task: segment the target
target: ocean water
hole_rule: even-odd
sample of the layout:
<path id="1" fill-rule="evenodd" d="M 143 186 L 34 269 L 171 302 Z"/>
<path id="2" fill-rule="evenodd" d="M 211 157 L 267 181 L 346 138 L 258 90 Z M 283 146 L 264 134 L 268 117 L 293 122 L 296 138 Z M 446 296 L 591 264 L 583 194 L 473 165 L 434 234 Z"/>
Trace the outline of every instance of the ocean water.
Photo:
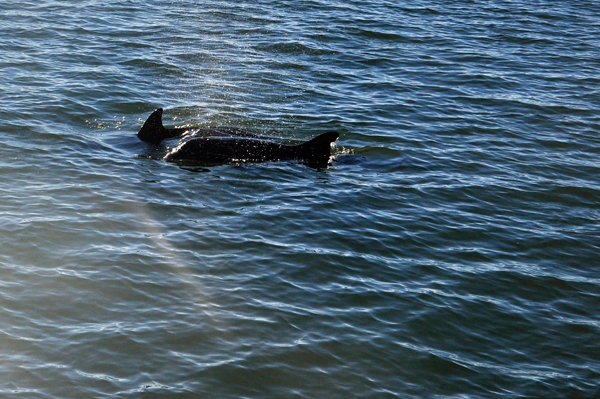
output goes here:
<path id="1" fill-rule="evenodd" d="M 267 1 L 115 0 L 17 0 L 0 3 L 0 397 L 12 398 L 599 398 L 600 387 L 600 5 L 593 1 L 473 1 L 299 0 Z M 233 125 L 284 139 L 305 140 L 330 129 L 340 132 L 330 167 L 317 169 L 290 161 L 189 168 L 166 163 L 134 134 L 155 108 L 165 108 L 165 125 Z"/>

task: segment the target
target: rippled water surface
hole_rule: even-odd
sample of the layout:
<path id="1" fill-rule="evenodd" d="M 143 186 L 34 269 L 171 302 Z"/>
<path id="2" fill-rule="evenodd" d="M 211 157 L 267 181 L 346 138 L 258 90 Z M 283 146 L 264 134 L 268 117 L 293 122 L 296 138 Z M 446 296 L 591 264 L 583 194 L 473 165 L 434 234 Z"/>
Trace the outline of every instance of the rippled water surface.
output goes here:
<path id="1" fill-rule="evenodd" d="M 600 7 L 595 1 L 307 1 L 18 0 L 0 3 L 0 396 L 13 398 L 481 398 L 598 397 L 600 382 Z M 292 161 L 185 168 L 166 163 L 134 134 L 157 107 L 165 107 L 165 125 L 229 125 L 285 139 L 305 140 L 330 129 L 341 132 L 330 167 L 318 170 Z"/>

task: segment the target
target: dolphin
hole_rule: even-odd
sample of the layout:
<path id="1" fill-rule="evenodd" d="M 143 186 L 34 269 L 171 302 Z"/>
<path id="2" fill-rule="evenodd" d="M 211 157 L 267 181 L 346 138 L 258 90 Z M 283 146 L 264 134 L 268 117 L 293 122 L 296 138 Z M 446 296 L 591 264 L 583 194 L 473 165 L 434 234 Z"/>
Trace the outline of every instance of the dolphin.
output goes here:
<path id="1" fill-rule="evenodd" d="M 239 162 L 254 162 L 296 160 L 317 166 L 327 166 L 331 156 L 331 145 L 340 137 L 336 131 L 329 131 L 301 144 L 291 145 L 271 140 L 241 129 L 228 127 L 188 128 L 164 128 L 162 121 L 163 108 L 159 108 L 151 114 L 137 134 L 140 139 L 151 144 L 157 144 L 166 139 L 190 135 L 164 157 L 167 162 L 184 163 L 193 162 L 208 163 Z"/>

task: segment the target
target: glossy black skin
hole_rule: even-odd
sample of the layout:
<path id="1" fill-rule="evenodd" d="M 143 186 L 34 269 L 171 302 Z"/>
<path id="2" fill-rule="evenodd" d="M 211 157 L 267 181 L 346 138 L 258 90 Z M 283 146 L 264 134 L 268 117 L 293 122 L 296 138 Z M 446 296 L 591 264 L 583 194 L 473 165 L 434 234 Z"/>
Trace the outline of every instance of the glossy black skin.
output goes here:
<path id="1" fill-rule="evenodd" d="M 331 132 L 318 136 L 312 140 L 302 144 L 294 146 L 261 139 L 237 137 L 202 137 L 189 140 L 177 147 L 164 158 L 171 162 L 194 161 L 219 162 L 256 162 L 290 160 L 299 160 L 311 163 L 326 165 L 329 160 L 331 143 L 335 141 L 339 136 L 336 132 Z"/>
<path id="2" fill-rule="evenodd" d="M 331 145 L 340 135 L 336 132 L 328 132 L 316 137 L 309 141 L 298 145 L 290 145 L 263 138 L 256 134 L 235 128 L 227 127 L 201 128 L 165 128 L 162 123 L 162 114 L 163 110 L 159 108 L 151 114 L 138 133 L 138 137 L 142 140 L 152 144 L 158 144 L 163 140 L 182 136 L 188 132 L 193 132 L 189 139 L 184 141 L 165 156 L 165 160 L 169 162 L 186 163 L 192 162 L 209 163 L 238 162 L 257 162 L 287 160 L 296 160 L 317 166 L 327 166 L 331 155 Z"/>

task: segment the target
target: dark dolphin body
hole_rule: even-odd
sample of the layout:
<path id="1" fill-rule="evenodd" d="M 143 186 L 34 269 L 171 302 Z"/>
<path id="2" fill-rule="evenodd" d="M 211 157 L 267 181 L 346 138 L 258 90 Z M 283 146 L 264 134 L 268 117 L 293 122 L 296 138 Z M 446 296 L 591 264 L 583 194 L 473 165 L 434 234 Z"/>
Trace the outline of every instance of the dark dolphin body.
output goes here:
<path id="1" fill-rule="evenodd" d="M 165 160 L 172 162 L 197 161 L 216 162 L 227 162 L 231 161 L 242 162 L 255 162 L 289 160 L 299 160 L 318 165 L 327 165 L 329 160 L 331 143 L 335 141 L 340 135 L 336 132 L 328 132 L 300 145 L 289 145 L 261 139 L 238 137 L 202 137 L 189 140 L 185 142 L 166 155 Z"/>
<path id="2" fill-rule="evenodd" d="M 273 141 L 240 129 L 228 127 L 200 128 L 165 128 L 162 123 L 162 114 L 163 110 L 159 108 L 151 114 L 138 133 L 139 139 L 152 144 L 157 144 L 166 139 L 179 137 L 191 132 L 190 138 L 180 144 L 164 157 L 165 161 L 182 163 L 189 162 L 215 163 L 232 162 L 255 162 L 289 160 L 298 160 L 314 166 L 327 166 L 331 155 L 331 145 L 340 135 L 336 132 L 327 132 L 299 145 L 290 145 Z"/>

